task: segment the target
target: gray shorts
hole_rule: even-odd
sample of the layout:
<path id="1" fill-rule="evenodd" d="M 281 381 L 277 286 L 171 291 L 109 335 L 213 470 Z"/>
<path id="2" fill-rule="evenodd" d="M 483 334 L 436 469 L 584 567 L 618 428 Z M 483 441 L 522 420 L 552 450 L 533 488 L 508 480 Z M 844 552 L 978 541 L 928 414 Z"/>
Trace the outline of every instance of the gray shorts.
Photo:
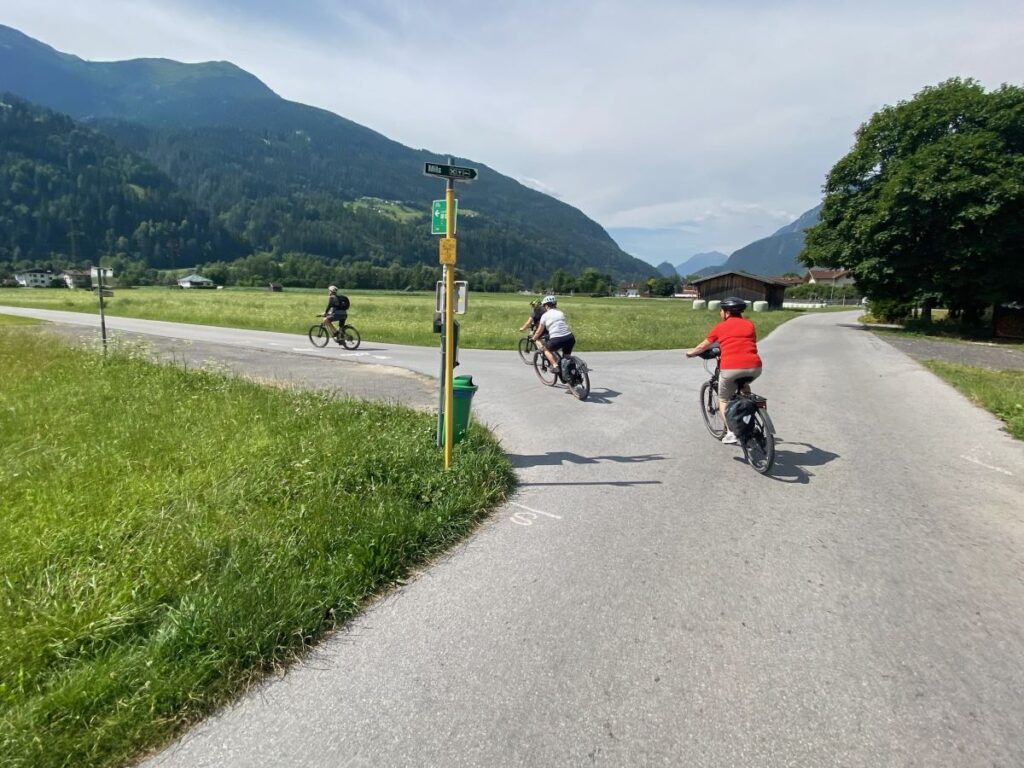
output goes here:
<path id="1" fill-rule="evenodd" d="M 719 397 L 722 402 L 728 401 L 736 394 L 737 390 L 736 380 L 747 377 L 755 379 L 761 375 L 762 368 L 735 369 L 723 370 L 720 373 L 719 386 Z"/>

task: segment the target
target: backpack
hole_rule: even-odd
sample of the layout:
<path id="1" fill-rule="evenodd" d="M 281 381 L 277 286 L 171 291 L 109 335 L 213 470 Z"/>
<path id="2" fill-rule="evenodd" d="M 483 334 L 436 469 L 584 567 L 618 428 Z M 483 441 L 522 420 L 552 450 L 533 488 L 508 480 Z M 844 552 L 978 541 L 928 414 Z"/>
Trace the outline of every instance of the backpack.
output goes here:
<path id="1" fill-rule="evenodd" d="M 745 395 L 739 395 L 726 404 L 725 415 L 727 424 L 730 430 L 740 441 L 748 440 L 752 435 L 755 423 L 754 415 L 757 409 L 757 402 L 753 396 Z"/>
<path id="2" fill-rule="evenodd" d="M 339 306 L 342 311 L 348 311 L 350 307 L 350 301 L 348 297 L 344 295 L 339 294 L 338 297 L 339 302 Z"/>
<path id="3" fill-rule="evenodd" d="M 578 371 L 575 359 L 571 358 L 563 358 L 561 361 L 561 373 L 563 380 L 567 383 L 573 380 L 578 375 Z"/>

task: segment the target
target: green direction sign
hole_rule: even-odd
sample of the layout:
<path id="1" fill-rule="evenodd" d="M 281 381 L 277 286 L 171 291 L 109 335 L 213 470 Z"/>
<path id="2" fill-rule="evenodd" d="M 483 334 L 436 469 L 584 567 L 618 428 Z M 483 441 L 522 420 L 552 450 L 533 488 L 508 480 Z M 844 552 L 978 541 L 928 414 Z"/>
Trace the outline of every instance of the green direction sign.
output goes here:
<path id="1" fill-rule="evenodd" d="M 433 201 L 432 206 L 431 229 L 431 234 L 436 235 L 446 235 L 446 200 L 442 199 Z M 453 221 L 453 235 L 457 227 L 458 205 L 458 201 L 456 198 L 455 203 L 455 217 Z"/>

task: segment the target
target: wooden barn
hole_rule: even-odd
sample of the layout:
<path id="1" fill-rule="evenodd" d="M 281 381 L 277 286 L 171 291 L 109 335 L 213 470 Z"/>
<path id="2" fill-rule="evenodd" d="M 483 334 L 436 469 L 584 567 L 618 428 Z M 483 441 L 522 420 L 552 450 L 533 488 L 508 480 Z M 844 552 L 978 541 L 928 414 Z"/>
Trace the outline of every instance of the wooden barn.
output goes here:
<path id="1" fill-rule="evenodd" d="M 740 271 L 727 271 L 698 279 L 693 282 L 699 294 L 699 299 L 710 300 L 721 300 L 728 297 L 738 297 L 749 302 L 758 301 L 767 301 L 770 309 L 781 309 L 787 284 L 779 279 L 755 275 Z"/>

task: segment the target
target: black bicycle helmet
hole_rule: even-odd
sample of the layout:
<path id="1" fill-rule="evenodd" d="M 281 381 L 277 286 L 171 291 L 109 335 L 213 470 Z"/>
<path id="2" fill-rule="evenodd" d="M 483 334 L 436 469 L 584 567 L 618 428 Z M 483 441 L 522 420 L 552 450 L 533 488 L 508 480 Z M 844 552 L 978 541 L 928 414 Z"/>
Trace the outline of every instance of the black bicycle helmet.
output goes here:
<path id="1" fill-rule="evenodd" d="M 737 297 L 729 297 L 721 301 L 720 305 L 721 309 L 730 312 L 743 312 L 747 306 L 747 302 Z"/>

